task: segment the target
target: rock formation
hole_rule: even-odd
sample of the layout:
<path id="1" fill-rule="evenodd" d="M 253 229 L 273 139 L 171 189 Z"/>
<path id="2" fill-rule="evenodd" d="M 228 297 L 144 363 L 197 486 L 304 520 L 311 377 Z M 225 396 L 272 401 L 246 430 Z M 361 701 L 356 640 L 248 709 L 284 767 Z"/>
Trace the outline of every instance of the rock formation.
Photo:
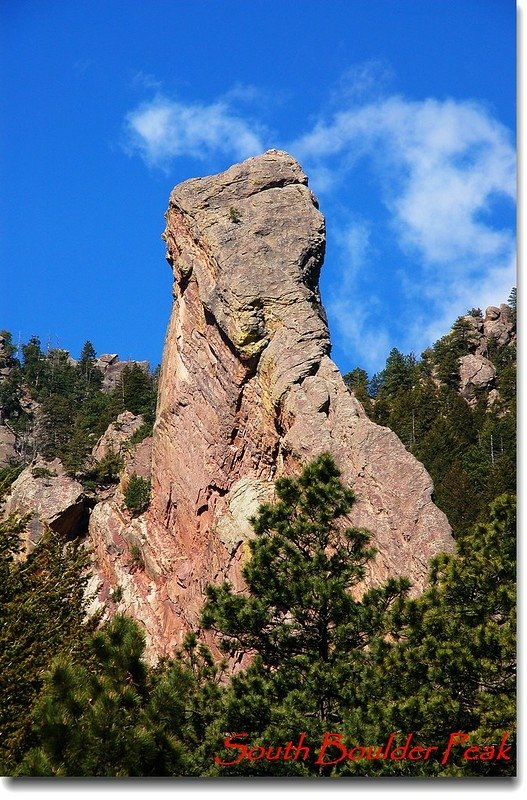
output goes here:
<path id="1" fill-rule="evenodd" d="M 478 389 L 485 389 L 490 388 L 496 377 L 496 369 L 492 362 L 483 356 L 478 354 L 468 354 L 460 358 L 459 363 L 459 389 L 461 396 L 469 402 L 476 398 Z"/>
<path id="2" fill-rule="evenodd" d="M 135 415 L 131 412 L 125 411 L 118 415 L 116 421 L 110 424 L 93 449 L 92 453 L 93 457 L 96 461 L 100 461 L 111 453 L 119 456 L 123 456 L 125 451 L 126 445 L 130 438 L 140 429 L 143 424 L 143 419 L 141 415 Z"/>
<path id="3" fill-rule="evenodd" d="M 242 589 L 241 566 L 246 555 L 245 540 L 253 534 L 248 519 L 262 501 L 272 497 L 274 478 L 299 471 L 302 464 L 324 451 L 330 451 L 358 499 L 349 523 L 371 530 L 378 553 L 370 567 L 367 582 L 378 582 L 390 575 L 407 575 L 417 591 L 424 586 L 430 557 L 453 548 L 447 517 L 432 503 L 432 481 L 423 467 L 409 454 L 394 433 L 369 421 L 330 358 L 329 332 L 317 285 L 325 247 L 324 220 L 299 164 L 286 153 L 274 150 L 235 166 L 219 175 L 185 182 L 172 191 L 166 221 L 167 257 L 174 271 L 174 301 L 162 363 L 153 445 L 151 506 L 145 516 L 132 520 L 115 499 L 96 506 L 90 522 L 91 537 L 106 588 L 119 582 L 124 589 L 122 605 L 145 623 L 152 650 L 170 653 L 188 628 L 197 626 L 205 583 L 228 579 Z M 130 553 L 141 547 L 141 568 L 130 569 Z"/>
<path id="4" fill-rule="evenodd" d="M 126 367 L 130 367 L 135 365 L 147 372 L 150 364 L 146 361 L 136 361 L 132 360 L 120 361 L 118 354 L 103 354 L 96 359 L 95 366 L 103 373 L 103 378 L 102 389 L 109 392 L 113 390 L 119 381 L 123 372 Z"/>
<path id="5" fill-rule="evenodd" d="M 26 516 L 30 517 L 23 542 L 25 553 L 30 553 L 43 534 L 47 526 L 65 537 L 72 538 L 86 533 L 88 512 L 84 490 L 81 484 L 66 475 L 61 463 L 57 458 L 49 463 L 39 457 L 20 474 L 11 487 L 10 493 L 2 509 L 1 519 L 5 519 L 11 515 Z"/>
<path id="6" fill-rule="evenodd" d="M 496 368 L 488 356 L 491 342 L 500 347 L 516 344 L 516 327 L 511 308 L 503 303 L 500 307 L 490 306 L 486 309 L 484 317 L 479 311 L 480 316 L 467 315 L 462 318 L 467 326 L 467 344 L 470 352 L 459 359 L 459 391 L 461 395 L 471 406 L 477 402 L 477 395 L 479 390 L 489 390 L 494 393 L 489 397 L 489 406 L 498 399 L 497 391 L 493 387 L 496 375 Z"/>
<path id="7" fill-rule="evenodd" d="M 16 437 L 13 431 L 8 426 L 0 424 L 0 469 L 7 466 L 16 459 Z"/>

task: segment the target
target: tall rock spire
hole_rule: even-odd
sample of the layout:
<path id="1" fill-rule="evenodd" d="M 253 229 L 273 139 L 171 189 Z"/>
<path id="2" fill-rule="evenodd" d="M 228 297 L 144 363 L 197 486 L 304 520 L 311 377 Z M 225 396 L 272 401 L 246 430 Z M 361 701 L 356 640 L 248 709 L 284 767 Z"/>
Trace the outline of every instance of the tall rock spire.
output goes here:
<path id="1" fill-rule="evenodd" d="M 382 581 L 389 575 L 408 575 L 417 591 L 425 584 L 429 559 L 439 552 L 452 550 L 453 542 L 446 516 L 432 503 L 432 481 L 423 466 L 407 451 L 394 433 L 369 421 L 361 405 L 349 391 L 330 357 L 329 331 L 317 284 L 325 250 L 325 222 L 300 165 L 286 152 L 271 150 L 214 176 L 186 181 L 173 190 L 166 217 L 167 258 L 174 272 L 174 302 L 163 354 L 153 446 L 151 506 L 143 519 L 134 523 L 143 551 L 145 571 L 136 575 L 135 614 L 144 620 L 155 650 L 170 650 L 188 628 L 197 627 L 205 583 L 228 579 L 242 590 L 241 567 L 248 553 L 244 543 L 252 534 L 249 518 L 263 501 L 271 498 L 275 478 L 300 471 L 301 465 L 324 451 L 332 453 L 346 482 L 358 496 L 349 523 L 370 530 L 378 554 L 369 567 L 367 583 Z"/>

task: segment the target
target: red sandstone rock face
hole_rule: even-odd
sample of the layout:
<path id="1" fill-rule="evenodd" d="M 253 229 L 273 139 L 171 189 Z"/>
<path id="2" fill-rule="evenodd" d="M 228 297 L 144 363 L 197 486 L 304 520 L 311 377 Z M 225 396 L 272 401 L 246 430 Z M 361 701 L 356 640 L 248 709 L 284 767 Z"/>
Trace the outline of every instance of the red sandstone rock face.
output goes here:
<path id="1" fill-rule="evenodd" d="M 130 528 L 116 499 L 93 512 L 90 532 L 108 585 L 127 577 L 122 604 L 145 622 L 153 651 L 170 652 L 189 627 L 197 627 L 205 583 L 227 578 L 242 589 L 241 568 L 246 552 L 244 543 L 252 534 L 248 519 L 263 501 L 272 497 L 274 478 L 299 471 L 302 464 L 324 451 L 331 452 L 358 499 L 349 522 L 371 530 L 378 553 L 368 575 L 368 582 L 378 582 L 390 575 L 408 575 L 417 591 L 424 586 L 429 558 L 454 547 L 447 519 L 431 500 L 432 482 L 424 468 L 409 454 L 394 433 L 369 421 L 329 357 L 330 340 L 317 283 L 325 246 L 324 221 L 299 164 L 284 152 L 270 151 L 215 176 L 187 181 L 171 192 L 165 235 L 168 257 L 174 271 L 174 304 L 166 339 L 161 372 L 152 459 L 152 499 L 149 511 Z M 134 535 L 141 545 L 145 569 L 130 573 L 123 554 Z"/>

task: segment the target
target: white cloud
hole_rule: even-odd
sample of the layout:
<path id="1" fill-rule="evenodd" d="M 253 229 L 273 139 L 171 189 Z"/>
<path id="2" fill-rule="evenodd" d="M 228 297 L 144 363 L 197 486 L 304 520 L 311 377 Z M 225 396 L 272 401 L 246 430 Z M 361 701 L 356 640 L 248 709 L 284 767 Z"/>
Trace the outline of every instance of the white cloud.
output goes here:
<path id="1" fill-rule="evenodd" d="M 323 185 L 314 187 L 319 192 L 340 190 L 359 160 L 367 158 L 373 166 L 399 247 L 408 257 L 409 271 L 401 275 L 400 288 L 408 297 L 408 341 L 412 347 L 425 346 L 448 329 L 456 317 L 474 305 L 484 306 L 506 300 L 511 287 L 515 284 L 515 239 L 512 229 L 494 227 L 491 223 L 493 202 L 497 199 L 515 200 L 515 153 L 509 131 L 491 116 L 487 109 L 473 102 L 427 100 L 418 102 L 398 97 L 390 97 L 338 112 L 328 121 L 321 121 L 310 131 L 291 144 L 291 151 L 302 160 L 309 173 L 320 171 L 324 177 Z M 365 298 L 364 289 L 350 283 L 349 276 L 344 285 L 355 305 Z M 418 297 L 427 304 L 426 314 L 419 308 Z M 372 351 L 371 344 L 365 344 L 361 351 Z M 431 315 L 435 322 L 433 328 L 427 322 Z"/>
<path id="2" fill-rule="evenodd" d="M 390 83 L 394 76 L 391 66 L 387 62 L 377 59 L 373 59 L 354 64 L 342 74 L 336 88 L 331 94 L 331 103 L 337 106 L 342 106 L 343 101 L 352 101 L 363 100 L 369 95 L 378 96 L 380 89 Z"/>
<path id="3" fill-rule="evenodd" d="M 149 166 L 167 167 L 173 158 L 184 156 L 205 160 L 219 153 L 227 154 L 235 158 L 244 158 L 256 154 L 262 150 L 260 127 L 236 114 L 225 99 L 207 105 L 195 103 L 187 104 L 170 99 L 159 93 L 152 100 L 142 104 L 126 116 L 127 149 L 131 152 L 138 152 Z"/>
<path id="4" fill-rule="evenodd" d="M 427 100 L 422 102 L 410 102 L 396 96 L 382 101 L 339 113 L 328 123 L 319 123 L 313 130 L 292 144 L 293 151 L 306 161 L 325 162 L 336 155 L 340 156 L 335 172 L 343 178 L 342 162 L 352 167 L 359 158 L 368 155 L 375 160 L 386 203 L 393 214 L 402 245 L 418 249 L 427 263 L 443 263 L 469 256 L 490 257 L 511 246 L 510 232 L 493 230 L 478 218 L 487 209 L 493 197 L 500 195 L 515 199 L 515 155 L 508 130 L 490 117 L 484 108 L 468 102 Z"/>
<path id="5" fill-rule="evenodd" d="M 268 131 L 242 111 L 244 104 L 259 102 L 260 112 L 266 112 L 260 91 L 254 87 L 235 86 L 212 103 L 184 103 L 159 93 L 126 116 L 127 149 L 140 155 L 148 165 L 167 168 L 173 159 L 186 156 L 209 162 L 220 154 L 237 161 L 273 146 L 285 148 L 301 161 L 316 192 L 323 193 L 328 214 L 339 216 L 340 235 L 336 235 L 341 271 L 327 300 L 329 316 L 342 340 L 371 366 L 385 357 L 397 326 L 399 348 L 418 352 L 447 330 L 455 318 L 474 305 L 482 307 L 505 300 L 515 282 L 515 242 L 513 229 L 497 227 L 493 213 L 495 201 L 514 201 L 516 188 L 515 153 L 510 132 L 483 105 L 470 101 L 428 99 L 414 102 L 397 95 L 366 100 L 380 80 L 385 85 L 390 77 L 383 63 L 371 62 L 357 66 L 346 74 L 331 99 L 332 115 L 320 121 L 292 142 L 272 141 Z M 368 163 L 386 213 L 384 219 L 357 220 L 360 186 L 353 188 L 358 162 Z M 390 281 L 398 283 L 401 298 L 395 321 L 388 296 L 382 301 L 376 271 L 377 258 L 387 259 L 387 241 L 398 244 L 399 252 Z"/>
<path id="6" fill-rule="evenodd" d="M 388 331 L 375 322 L 375 313 L 378 309 L 378 304 L 375 298 L 370 295 L 367 304 L 360 301 L 357 289 L 359 278 L 369 269 L 372 258 L 371 227 L 366 221 L 354 219 L 342 229 L 335 232 L 336 243 L 340 251 L 341 272 L 337 286 L 330 290 L 326 305 L 328 313 L 346 347 L 359 355 L 367 365 L 384 361 L 390 348 Z"/>

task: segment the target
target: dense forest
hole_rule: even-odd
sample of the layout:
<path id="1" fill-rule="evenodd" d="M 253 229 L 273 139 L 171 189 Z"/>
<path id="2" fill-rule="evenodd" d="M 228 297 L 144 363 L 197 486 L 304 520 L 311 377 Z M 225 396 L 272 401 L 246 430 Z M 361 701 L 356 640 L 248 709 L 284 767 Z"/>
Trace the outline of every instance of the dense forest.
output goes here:
<path id="1" fill-rule="evenodd" d="M 515 774 L 515 472 L 516 412 L 515 291 L 509 297 L 507 337 L 482 336 L 482 312 L 475 308 L 457 320 L 450 332 L 419 357 L 392 350 L 381 373 L 370 377 L 359 366 L 343 377 L 373 421 L 392 428 L 433 477 L 436 501 L 448 517 L 456 539 L 456 552 L 431 561 L 428 587 L 420 597 L 410 598 L 408 581 L 394 578 L 359 595 L 356 590 L 374 553 L 367 530 L 343 529 L 340 522 L 356 501 L 352 490 L 341 483 L 337 467 L 327 454 L 306 465 L 300 476 L 276 481 L 276 503 L 261 506 L 252 521 L 255 533 L 244 569 L 247 594 L 234 593 L 228 584 L 207 586 L 200 626 L 172 657 L 149 666 L 145 657 L 145 636 L 137 622 L 119 615 L 102 623 L 101 616 L 89 616 L 89 555 L 82 540 L 66 542 L 50 529 L 27 557 L 20 558 L 21 540 L 28 519 L 9 517 L 0 524 L 0 770 L 3 775 L 156 776 L 298 775 L 504 776 Z M 4 330 L 0 369 L 0 423 L 16 435 L 17 454 L 0 472 L 0 503 L 21 470 L 39 453 L 48 460 L 56 458 L 92 492 L 116 480 L 121 466 L 116 457 L 93 462 L 89 454 L 107 426 L 126 410 L 143 416 L 135 441 L 149 435 L 154 420 L 157 375 L 135 364 L 125 366 L 113 386 L 105 386 L 93 346 L 88 341 L 76 363 L 62 350 L 43 351 L 36 336 L 18 349 Z M 476 352 L 491 365 L 488 381 L 468 385 L 461 367 Z M 225 655 L 221 659 L 202 642 L 201 632 L 213 631 Z"/>

